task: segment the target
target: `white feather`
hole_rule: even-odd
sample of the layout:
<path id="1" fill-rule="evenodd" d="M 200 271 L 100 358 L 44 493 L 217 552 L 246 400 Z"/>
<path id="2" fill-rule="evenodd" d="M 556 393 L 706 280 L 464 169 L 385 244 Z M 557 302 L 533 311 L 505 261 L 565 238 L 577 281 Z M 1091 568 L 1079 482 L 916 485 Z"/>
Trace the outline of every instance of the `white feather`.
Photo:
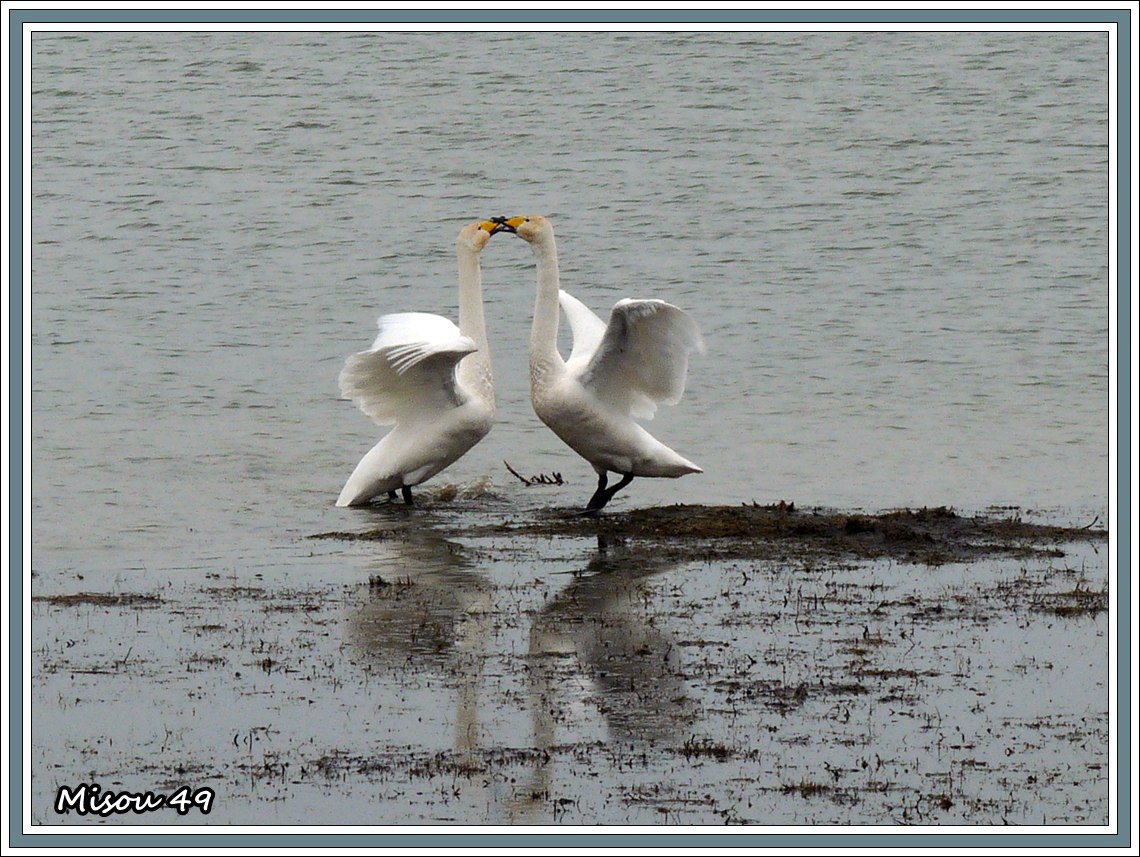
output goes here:
<path id="1" fill-rule="evenodd" d="M 595 392 L 599 399 L 636 417 L 653 419 L 658 403 L 676 404 L 682 396 L 686 382 L 689 354 L 694 350 L 703 351 L 703 342 L 695 322 L 681 309 L 664 301 L 624 299 L 616 304 L 601 339 L 579 378 L 581 383 Z"/>
<path id="2" fill-rule="evenodd" d="M 354 401 L 362 411 L 380 425 L 389 425 L 427 413 L 457 406 L 464 398 L 458 387 L 455 370 L 459 361 L 478 348 L 470 337 L 462 335 L 455 324 L 443 317 L 424 313 L 403 313 L 380 317 L 378 324 L 380 332 L 370 350 L 356 353 L 348 358 L 337 380 L 343 397 Z"/>
<path id="3" fill-rule="evenodd" d="M 600 318 L 581 302 L 568 293 L 560 290 L 558 295 L 561 308 L 569 322 L 573 338 L 572 351 L 568 363 L 588 362 L 601 342 L 607 326 Z"/>

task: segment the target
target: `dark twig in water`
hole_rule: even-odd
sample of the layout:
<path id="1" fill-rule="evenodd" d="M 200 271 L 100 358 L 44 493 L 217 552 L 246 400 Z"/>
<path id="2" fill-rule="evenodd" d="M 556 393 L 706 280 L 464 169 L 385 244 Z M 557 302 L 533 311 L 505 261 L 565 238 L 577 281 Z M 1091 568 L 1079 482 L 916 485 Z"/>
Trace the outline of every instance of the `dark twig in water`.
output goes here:
<path id="1" fill-rule="evenodd" d="M 512 467 L 505 459 L 503 462 L 509 472 L 521 481 L 525 485 L 529 487 L 536 485 L 563 485 L 564 483 L 561 473 L 555 471 L 550 475 L 540 474 L 532 476 L 528 478 L 523 476 Z"/>

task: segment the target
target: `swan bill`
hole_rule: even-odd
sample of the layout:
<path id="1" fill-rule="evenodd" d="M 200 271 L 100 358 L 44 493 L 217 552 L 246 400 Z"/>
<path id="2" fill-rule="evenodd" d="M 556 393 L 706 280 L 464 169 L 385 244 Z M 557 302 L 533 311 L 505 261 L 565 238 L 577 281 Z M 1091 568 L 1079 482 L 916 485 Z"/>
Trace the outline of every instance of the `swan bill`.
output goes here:
<path id="1" fill-rule="evenodd" d="M 519 226 L 527 222 L 531 218 L 524 216 L 510 217 L 512 218 L 498 217 L 492 218 L 492 222 L 496 227 L 492 234 L 498 231 L 503 231 L 511 233 L 516 233 Z"/>
<path id="2" fill-rule="evenodd" d="M 492 236 L 500 232 L 504 232 L 515 233 L 518 225 L 525 221 L 525 218 L 514 218 L 510 219 L 500 216 L 494 217 L 487 221 L 484 221 L 479 224 L 480 228 L 487 232 Z"/>

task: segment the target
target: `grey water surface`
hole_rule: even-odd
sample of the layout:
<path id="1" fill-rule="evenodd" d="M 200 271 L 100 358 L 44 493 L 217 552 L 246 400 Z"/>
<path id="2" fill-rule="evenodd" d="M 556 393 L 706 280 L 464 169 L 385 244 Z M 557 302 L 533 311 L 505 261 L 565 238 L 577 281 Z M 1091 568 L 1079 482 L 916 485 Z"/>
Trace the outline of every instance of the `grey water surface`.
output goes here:
<path id="1" fill-rule="evenodd" d="M 661 408 L 648 429 L 706 471 L 680 480 L 637 480 L 612 502 L 614 512 L 646 505 L 776 503 L 868 510 L 925 506 L 1002 510 L 1077 526 L 1108 517 L 1108 75 L 1106 34 L 1073 32 L 693 33 L 83 32 L 32 36 L 32 594 L 145 593 L 164 599 L 158 611 L 38 606 L 33 616 L 34 819 L 50 825 L 55 788 L 94 775 L 154 788 L 120 773 L 140 758 L 186 741 L 184 768 L 209 779 L 217 753 L 285 730 L 292 747 L 315 742 L 292 763 L 364 756 L 387 734 L 400 746 L 472 747 L 471 735 L 451 741 L 454 723 L 474 722 L 479 691 L 462 686 L 445 729 L 425 671 L 449 669 L 488 682 L 481 668 L 553 640 L 588 665 L 599 653 L 558 636 L 588 605 L 634 612 L 611 623 L 627 642 L 607 709 L 555 668 L 493 678 L 493 723 L 535 754 L 561 745 L 524 710 L 551 696 L 582 714 L 576 738 L 621 748 L 639 740 L 689 748 L 703 718 L 722 735 L 738 721 L 669 674 L 651 680 L 644 710 L 624 704 L 641 651 L 676 658 L 699 632 L 652 619 L 663 604 L 690 623 L 672 584 L 687 571 L 644 557 L 647 581 L 566 590 L 549 569 L 587 571 L 595 545 L 552 546 L 547 557 L 452 543 L 427 527 L 389 543 L 312 542 L 311 534 L 384 525 L 386 511 L 333 508 L 344 479 L 382 432 L 336 392 L 342 359 L 370 344 L 377 315 L 417 309 L 457 318 L 454 236 L 467 221 L 541 212 L 556 226 L 563 287 L 603 316 L 623 296 L 664 298 L 690 311 L 707 339 L 679 405 Z M 534 288 L 533 258 L 524 242 L 501 234 L 483 252 L 483 279 L 500 418 L 491 436 L 423 489 L 460 488 L 444 514 L 513 517 L 585 504 L 594 472 L 540 424 L 528 405 L 526 350 Z M 388 812 L 314 789 L 292 817 L 255 772 L 234 763 L 253 789 L 212 820 L 314 819 L 348 823 L 543 821 L 586 821 L 845 823 L 930 821 L 911 805 L 865 807 L 838 800 L 787 808 L 808 775 L 796 770 L 756 808 L 627 802 L 559 803 L 557 772 L 519 773 L 535 812 L 498 794 L 470 796 L 455 818 L 393 796 Z M 1018 680 L 1065 681 L 1098 724 L 1104 719 L 1104 617 L 1083 620 L 1076 672 L 1033 661 L 1049 632 L 1010 624 L 977 645 L 1009 651 Z M 449 628 L 436 648 L 410 648 L 403 611 L 343 592 L 377 577 L 386 585 L 426 567 L 421 589 Z M 1058 782 L 1042 813 L 1037 799 L 956 810 L 944 819 L 969 823 L 1101 820 L 1107 796 L 1084 806 Z M 326 659 L 315 671 L 341 710 L 274 685 L 264 664 L 310 633 Z M 773 645 L 763 618 L 717 643 L 725 671 Z M 358 716 L 371 694 L 403 702 L 371 732 Z M 271 612 L 257 594 L 315 593 L 332 600 Z M 527 474 L 560 472 L 563 487 L 524 488 L 502 461 Z M 353 722 L 343 746 L 319 737 L 342 714 Z M 1085 559 L 1092 584 L 1108 579 L 1104 551 Z M 97 670 L 126 671 L 150 657 L 114 692 Z M 921 584 L 942 591 L 967 584 L 953 572 Z M 69 671 L 67 658 L 84 649 L 105 660 Z M 619 777 L 624 749 L 609 756 L 602 779 Z M 734 778 L 719 770 L 699 780 L 713 791 Z M 1078 762 L 1103 777 L 1104 749 Z M 945 644 L 961 671 L 969 644 Z M 907 590 L 905 575 L 879 568 L 875 574 Z M 213 634 L 224 634 L 225 650 L 203 653 Z M 970 771 L 1003 762 L 999 747 Z M 882 738 L 911 747 L 902 726 Z M 222 590 L 254 601 L 227 607 Z M 305 732 L 305 709 L 325 718 Z M 508 614 L 511 632 L 485 624 Z M 907 720 L 930 729 L 931 713 Z"/>

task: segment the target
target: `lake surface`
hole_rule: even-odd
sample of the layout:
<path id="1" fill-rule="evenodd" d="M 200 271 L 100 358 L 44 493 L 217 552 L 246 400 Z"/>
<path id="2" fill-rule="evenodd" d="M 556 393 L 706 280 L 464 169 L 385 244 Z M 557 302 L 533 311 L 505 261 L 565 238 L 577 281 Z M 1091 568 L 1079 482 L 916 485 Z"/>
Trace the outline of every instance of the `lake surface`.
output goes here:
<path id="1" fill-rule="evenodd" d="M 546 213 L 558 235 L 563 287 L 604 317 L 620 297 L 662 297 L 691 311 L 709 347 L 691 362 L 686 396 L 647 427 L 706 471 L 680 480 L 636 480 L 612 505 L 777 503 L 861 510 L 944 505 L 968 512 L 996 507 L 1076 525 L 1108 517 L 1108 213 L 1107 36 L 1095 33 L 125 33 L 35 34 L 32 44 L 32 493 L 33 593 L 180 591 L 221 579 L 237 586 L 355 585 L 406 570 L 410 562 L 305 541 L 312 534 L 375 525 L 377 512 L 333 508 L 344 479 L 383 431 L 337 394 L 336 376 L 346 355 L 369 346 L 378 314 L 416 309 L 457 317 L 454 239 L 462 224 L 495 215 Z M 525 353 L 535 286 L 532 254 L 521 240 L 501 234 L 483 252 L 483 279 L 500 417 L 493 434 L 424 489 L 458 485 L 505 516 L 585 504 L 594 472 L 541 425 L 529 407 Z M 524 489 L 502 462 L 526 474 L 561 472 L 562 488 Z M 41 754 L 82 706 L 42 719 Z M 44 619 L 33 642 L 49 649 L 60 632 Z M 467 587 L 496 591 L 507 573 Z M 84 718 L 111 718 L 94 702 Z"/>

